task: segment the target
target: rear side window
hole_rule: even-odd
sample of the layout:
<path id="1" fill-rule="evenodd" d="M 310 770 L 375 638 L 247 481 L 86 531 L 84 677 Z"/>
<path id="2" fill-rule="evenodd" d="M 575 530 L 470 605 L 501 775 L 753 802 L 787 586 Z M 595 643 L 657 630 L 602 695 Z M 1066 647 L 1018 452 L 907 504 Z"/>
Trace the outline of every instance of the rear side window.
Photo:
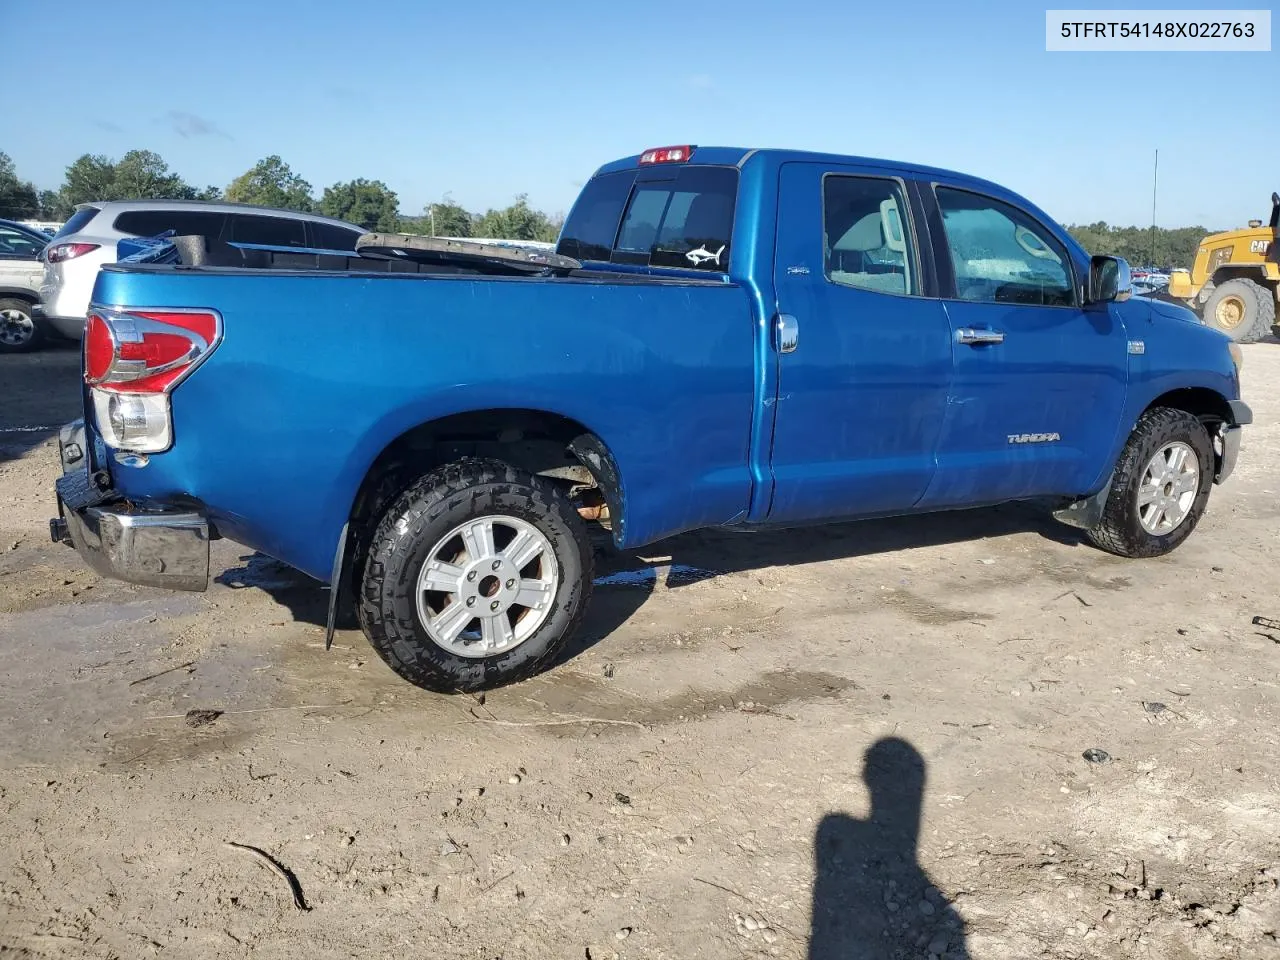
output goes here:
<path id="1" fill-rule="evenodd" d="M 562 255 L 581 260 L 609 261 L 620 221 L 636 176 L 636 171 L 624 171 L 598 176 L 588 182 L 574 206 L 563 228 L 557 250 Z"/>
<path id="2" fill-rule="evenodd" d="M 230 231 L 227 239 L 231 242 L 276 246 L 307 247 L 305 221 L 290 218 L 237 213 L 230 216 Z M 350 246 L 354 249 L 354 243 Z"/>
<path id="3" fill-rule="evenodd" d="M 221 235 L 225 214 L 199 210 L 139 210 L 123 212 L 116 217 L 114 229 L 133 236 L 148 237 L 172 230 L 178 235 L 199 235 L 216 239 Z"/>
<path id="4" fill-rule="evenodd" d="M 909 295 L 918 293 L 914 254 L 906 220 L 907 206 L 899 184 L 891 179 L 830 175 L 824 179 L 823 194 L 826 278 L 834 283 L 876 292 Z"/>
<path id="5" fill-rule="evenodd" d="M 327 250 L 355 251 L 355 242 L 365 231 L 346 228 L 332 224 L 316 222 L 311 222 L 310 226 L 314 237 L 313 246 Z"/>
<path id="6" fill-rule="evenodd" d="M 606 174 L 589 181 L 564 227 L 557 252 L 577 259 L 725 272 L 728 267 L 738 176 L 735 168 L 704 166 L 682 166 Z"/>
<path id="7" fill-rule="evenodd" d="M 60 239 L 67 235 L 79 232 L 101 211 L 98 207 L 86 206 L 75 211 L 72 215 L 57 232 L 53 239 Z"/>

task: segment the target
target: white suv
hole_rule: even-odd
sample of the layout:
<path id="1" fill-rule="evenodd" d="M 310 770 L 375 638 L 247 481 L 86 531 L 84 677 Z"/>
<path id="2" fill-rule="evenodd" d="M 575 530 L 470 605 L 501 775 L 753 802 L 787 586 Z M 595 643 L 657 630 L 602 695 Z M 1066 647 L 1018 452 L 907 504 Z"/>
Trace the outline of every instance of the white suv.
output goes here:
<path id="1" fill-rule="evenodd" d="M 367 231 L 357 225 L 321 216 L 244 204 L 192 201 L 133 200 L 81 204 L 41 254 L 44 270 L 39 311 L 60 334 L 73 339 L 82 339 L 90 298 L 99 267 L 117 261 L 117 242 L 124 238 L 153 236 L 173 229 L 177 235 L 199 235 L 241 246 L 262 246 L 322 250 L 354 251 L 356 239 Z"/>

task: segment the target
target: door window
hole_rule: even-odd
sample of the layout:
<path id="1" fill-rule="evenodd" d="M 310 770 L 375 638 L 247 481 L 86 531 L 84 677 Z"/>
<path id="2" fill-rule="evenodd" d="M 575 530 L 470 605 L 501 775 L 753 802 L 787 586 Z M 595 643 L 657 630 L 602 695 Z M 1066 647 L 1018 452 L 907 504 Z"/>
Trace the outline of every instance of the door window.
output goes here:
<path id="1" fill-rule="evenodd" d="M 936 192 L 955 275 L 957 299 L 978 302 L 1049 306 L 1076 306 L 1078 302 L 1069 258 L 1064 248 L 1040 223 L 1012 205 L 971 192 L 938 186 Z"/>
<path id="2" fill-rule="evenodd" d="M 47 243 L 47 237 L 45 242 L 37 240 L 31 236 L 8 227 L 0 226 L 0 257 L 19 258 L 33 258 L 37 256 Z"/>
<path id="3" fill-rule="evenodd" d="M 304 220 L 275 216 L 236 213 L 231 215 L 229 241 L 268 246 L 303 247 L 307 245 Z"/>
<path id="4" fill-rule="evenodd" d="M 172 229 L 178 235 L 198 235 L 217 239 L 222 229 L 224 215 L 217 212 L 179 209 L 126 211 L 118 215 L 114 222 L 114 228 L 122 233 L 142 237 L 152 237 Z"/>
<path id="5" fill-rule="evenodd" d="M 823 213 L 825 276 L 833 283 L 881 293 L 908 295 L 919 295 L 915 253 L 906 220 L 907 205 L 899 184 L 889 179 L 828 174 L 823 183 Z"/>
<path id="6" fill-rule="evenodd" d="M 349 228 L 327 223 L 312 221 L 311 225 L 315 246 L 321 249 L 344 251 L 355 251 L 355 240 L 364 234 L 363 230 Z"/>

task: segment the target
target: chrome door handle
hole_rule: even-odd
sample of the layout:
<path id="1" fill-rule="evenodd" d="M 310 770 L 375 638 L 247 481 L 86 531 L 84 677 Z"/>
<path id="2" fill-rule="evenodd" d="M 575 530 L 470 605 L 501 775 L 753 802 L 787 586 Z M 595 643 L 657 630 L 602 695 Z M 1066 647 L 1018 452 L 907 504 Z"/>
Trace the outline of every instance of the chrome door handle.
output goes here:
<path id="1" fill-rule="evenodd" d="M 997 344 L 1004 342 L 1005 334 L 1001 331 L 970 328 L 959 328 L 956 332 L 956 339 L 958 343 L 972 345 Z"/>
<path id="2" fill-rule="evenodd" d="M 784 354 L 794 352 L 798 346 L 799 331 L 798 322 L 795 317 L 787 314 L 777 314 L 775 321 L 775 345 L 778 352 Z"/>

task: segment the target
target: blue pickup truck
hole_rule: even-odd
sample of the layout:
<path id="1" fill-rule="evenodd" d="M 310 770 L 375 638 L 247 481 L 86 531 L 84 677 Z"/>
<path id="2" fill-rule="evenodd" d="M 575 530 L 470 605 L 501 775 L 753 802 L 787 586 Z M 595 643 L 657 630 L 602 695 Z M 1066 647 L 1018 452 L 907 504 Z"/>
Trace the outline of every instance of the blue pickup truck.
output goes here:
<path id="1" fill-rule="evenodd" d="M 677 146 L 646 151 L 598 169 L 571 210 L 554 253 L 512 253 L 394 236 L 365 236 L 358 252 L 296 264 L 174 237 L 169 254 L 104 267 L 96 282 L 84 343 L 86 417 L 63 428 L 55 539 L 69 541 L 98 572 L 139 583 L 200 591 L 208 585 L 210 538 L 229 537 L 330 584 L 330 624 L 352 606 L 374 649 L 406 680 L 433 690 L 474 690 L 529 676 L 554 658 L 581 621 L 593 584 L 589 523 L 603 523 L 618 548 L 632 548 L 697 527 L 756 528 L 1040 500 L 1106 551 L 1133 558 L 1172 551 L 1199 523 L 1212 487 L 1230 475 L 1251 410 L 1240 400 L 1238 349 L 1182 308 L 1133 296 L 1126 263 L 1086 253 L 1059 225 L 1023 198 L 992 183 L 931 167 L 789 151 Z"/>

